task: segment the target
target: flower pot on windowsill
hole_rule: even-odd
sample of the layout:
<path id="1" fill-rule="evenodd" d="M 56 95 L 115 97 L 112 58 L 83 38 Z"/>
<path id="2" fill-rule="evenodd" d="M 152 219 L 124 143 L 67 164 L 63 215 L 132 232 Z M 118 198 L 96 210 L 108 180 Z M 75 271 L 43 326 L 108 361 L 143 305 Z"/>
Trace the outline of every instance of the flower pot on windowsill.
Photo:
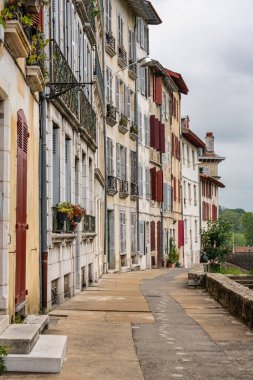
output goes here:
<path id="1" fill-rule="evenodd" d="M 41 69 L 39 65 L 33 64 L 35 65 L 27 65 L 26 68 L 26 72 L 27 80 L 33 92 L 41 92 L 43 89 L 45 85 L 45 82 L 43 74 Z"/>
<path id="2" fill-rule="evenodd" d="M 75 215 L 74 214 L 73 219 L 75 223 L 80 223 L 82 219 L 82 216 L 79 216 Z"/>
<path id="3" fill-rule="evenodd" d="M 167 265 L 168 268 L 175 268 L 175 263 L 168 262 Z"/>
<path id="4" fill-rule="evenodd" d="M 31 46 L 26 36 L 23 28 L 20 22 L 17 20 L 11 19 L 13 20 L 7 20 L 6 22 L 5 33 L 5 41 L 8 47 L 15 58 L 27 58 L 31 50 Z"/>
<path id="5" fill-rule="evenodd" d="M 68 215 L 65 213 L 58 211 L 57 212 L 57 220 L 59 223 L 63 223 L 63 222 L 68 220 Z"/>

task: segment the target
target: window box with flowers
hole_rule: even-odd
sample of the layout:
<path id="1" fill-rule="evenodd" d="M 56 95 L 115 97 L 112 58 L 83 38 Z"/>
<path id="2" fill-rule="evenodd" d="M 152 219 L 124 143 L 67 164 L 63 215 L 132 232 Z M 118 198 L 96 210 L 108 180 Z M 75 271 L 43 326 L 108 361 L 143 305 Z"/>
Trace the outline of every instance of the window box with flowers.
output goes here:
<path id="1" fill-rule="evenodd" d="M 27 58 L 31 50 L 31 46 L 26 34 L 26 32 L 30 32 L 33 22 L 32 17 L 29 15 L 27 7 L 24 1 L 7 1 L 4 7 L 0 13 L 0 24 L 4 26 L 5 32 L 5 40 L 6 44 L 11 52 L 15 58 Z"/>
<path id="2" fill-rule="evenodd" d="M 27 58 L 26 74 L 28 82 L 33 92 L 42 91 L 45 85 L 45 79 L 47 78 L 48 74 L 47 68 L 45 63 L 47 58 L 44 50 L 50 40 L 45 40 L 43 34 L 38 30 L 36 34 L 32 36 L 31 52 L 28 59 Z"/>
<path id="3" fill-rule="evenodd" d="M 69 202 L 64 202 L 56 204 L 53 208 L 54 213 L 53 216 L 53 228 L 54 232 L 61 232 L 59 233 L 65 232 L 72 233 L 76 230 L 77 224 L 81 222 L 82 217 L 86 214 L 85 209 L 78 205 L 74 205 Z"/>
<path id="4" fill-rule="evenodd" d="M 130 128 L 130 138 L 135 141 L 137 141 L 138 137 L 138 128 L 136 124 L 137 123 L 132 122 Z"/>
<path id="5" fill-rule="evenodd" d="M 126 134 L 128 131 L 128 120 L 127 116 L 126 116 L 123 114 L 121 114 L 119 122 L 119 124 L 118 128 L 121 133 Z"/>

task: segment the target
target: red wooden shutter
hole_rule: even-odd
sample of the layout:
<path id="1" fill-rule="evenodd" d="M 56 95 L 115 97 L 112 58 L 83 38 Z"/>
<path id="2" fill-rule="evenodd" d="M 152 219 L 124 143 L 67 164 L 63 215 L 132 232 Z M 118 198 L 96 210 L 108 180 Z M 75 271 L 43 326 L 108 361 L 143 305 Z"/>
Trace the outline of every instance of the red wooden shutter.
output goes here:
<path id="1" fill-rule="evenodd" d="M 180 179 L 178 179 L 178 200 L 180 203 L 181 199 L 181 190 L 180 183 Z"/>
<path id="2" fill-rule="evenodd" d="M 161 227 L 161 223 L 159 220 L 157 223 L 157 266 L 159 269 L 162 265 L 162 258 L 161 251 L 162 253 L 161 241 L 162 231 Z"/>
<path id="3" fill-rule="evenodd" d="M 156 168 L 154 167 L 150 169 L 151 188 L 151 199 L 155 201 L 157 200 L 157 190 L 156 173 Z"/>
<path id="4" fill-rule="evenodd" d="M 151 231 L 150 230 L 151 234 L 151 251 L 155 251 L 155 223 L 153 220 L 150 225 Z"/>
<path id="5" fill-rule="evenodd" d="M 159 151 L 160 149 L 160 123 L 158 119 L 156 117 L 155 120 L 155 149 Z"/>
<path id="6" fill-rule="evenodd" d="M 28 133 L 28 128 L 25 116 L 23 110 L 19 110 L 17 116 L 17 173 L 16 196 L 16 258 L 15 281 L 15 304 L 17 305 L 24 301 L 26 297 L 26 242 L 27 220 L 27 165 Z"/>
<path id="7" fill-rule="evenodd" d="M 179 248 L 183 246 L 184 246 L 184 222 L 181 220 L 179 220 L 178 223 L 178 246 Z"/>
<path id="8" fill-rule="evenodd" d="M 174 178 L 174 192 L 173 190 L 174 194 L 174 201 L 178 200 L 177 199 L 177 190 L 176 186 L 177 188 L 176 183 L 176 178 Z"/>
<path id="9" fill-rule="evenodd" d="M 154 148 L 155 148 L 155 115 L 151 115 L 150 118 L 150 146 Z"/>
<path id="10" fill-rule="evenodd" d="M 163 104 L 162 103 L 162 77 L 160 76 L 155 78 L 155 103 L 159 105 Z"/>
<path id="11" fill-rule="evenodd" d="M 165 153 L 165 125 L 162 123 L 160 123 L 160 151 L 161 153 Z"/>
<path id="12" fill-rule="evenodd" d="M 174 142 L 174 135 L 172 132 L 171 139 L 171 155 L 174 156 L 175 149 Z"/>
<path id="13" fill-rule="evenodd" d="M 157 186 L 157 201 L 159 202 L 163 202 L 163 172 L 164 171 L 160 170 L 156 172 Z"/>

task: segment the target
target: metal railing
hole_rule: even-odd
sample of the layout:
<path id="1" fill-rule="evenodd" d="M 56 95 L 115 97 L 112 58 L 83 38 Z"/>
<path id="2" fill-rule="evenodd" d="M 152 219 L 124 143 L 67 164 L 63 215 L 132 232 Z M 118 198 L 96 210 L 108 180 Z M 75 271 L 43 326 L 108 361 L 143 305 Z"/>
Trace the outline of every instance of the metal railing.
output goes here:
<path id="1" fill-rule="evenodd" d="M 95 233 L 96 229 L 95 216 L 87 215 L 85 215 L 83 219 L 83 232 L 86 233 Z"/>
<path id="2" fill-rule="evenodd" d="M 111 33 L 107 32 L 106 35 L 106 44 L 109 45 L 112 50 L 115 51 L 115 39 L 112 35 Z"/>
<path id="3" fill-rule="evenodd" d="M 103 99 L 104 97 L 104 83 L 103 76 L 100 63 L 98 53 L 96 49 L 95 56 L 95 66 L 94 75 L 96 75 L 98 79 L 98 81 L 100 88 Z"/>
<path id="4" fill-rule="evenodd" d="M 123 196 L 127 196 L 129 195 L 128 182 L 129 181 L 124 180 L 120 180 L 120 190 L 119 190 L 121 194 L 125 195 Z"/>
<path id="5" fill-rule="evenodd" d="M 127 65 L 127 54 L 124 48 L 123 47 L 119 47 L 118 50 L 118 56 L 120 60 L 122 60 L 125 65 Z"/>
<path id="6" fill-rule="evenodd" d="M 107 115 L 106 113 L 107 122 L 111 125 L 112 125 L 116 124 L 117 120 L 116 113 L 116 109 L 113 105 L 109 104 L 107 104 Z"/>
<path id="7" fill-rule="evenodd" d="M 113 194 L 117 193 L 117 178 L 113 176 L 109 175 L 107 178 L 107 191 L 110 193 L 115 193 Z"/>
<path id="8" fill-rule="evenodd" d="M 93 140 L 96 141 L 96 115 L 92 107 L 83 91 L 81 90 L 79 95 L 80 103 L 80 123 Z"/>
<path id="9" fill-rule="evenodd" d="M 131 194 L 130 192 L 131 196 L 133 196 L 137 197 L 138 195 L 138 185 L 134 183 L 131 183 Z"/>

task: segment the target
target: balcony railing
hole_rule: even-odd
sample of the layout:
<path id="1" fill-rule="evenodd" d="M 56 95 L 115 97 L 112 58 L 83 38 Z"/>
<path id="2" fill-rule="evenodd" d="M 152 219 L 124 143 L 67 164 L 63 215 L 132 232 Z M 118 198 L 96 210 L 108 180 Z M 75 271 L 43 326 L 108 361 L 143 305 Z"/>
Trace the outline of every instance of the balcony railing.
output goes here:
<path id="1" fill-rule="evenodd" d="M 105 48 L 107 53 L 112 57 L 116 55 L 115 44 L 115 39 L 110 32 L 107 32 L 106 35 L 106 44 Z"/>
<path id="2" fill-rule="evenodd" d="M 85 215 L 83 219 L 83 233 L 95 233 L 96 231 L 96 229 L 95 216 L 87 215 Z"/>
<path id="3" fill-rule="evenodd" d="M 137 65 L 135 64 L 133 59 L 129 59 L 129 66 L 128 71 L 130 78 L 133 78 L 131 79 L 135 80 L 137 76 Z"/>
<path id="4" fill-rule="evenodd" d="M 126 115 L 122 114 L 121 114 L 119 122 L 119 131 L 124 134 L 126 134 L 128 131 L 128 119 Z"/>
<path id="5" fill-rule="evenodd" d="M 89 134 L 93 141 L 96 141 L 96 115 L 90 103 L 83 90 L 78 91 L 78 87 L 70 88 L 70 89 L 60 96 L 63 101 L 67 107 L 75 116 L 79 121 L 83 129 Z M 50 56 L 54 58 L 51 59 L 50 74 L 50 84 L 51 90 L 57 92 L 57 90 L 61 90 L 60 86 L 64 83 L 66 83 L 66 89 L 69 83 L 71 85 L 73 83 L 79 84 L 69 65 L 66 59 L 55 40 L 51 40 L 50 43 Z"/>
<path id="6" fill-rule="evenodd" d="M 118 63 L 120 67 L 125 68 L 123 67 L 127 66 L 127 54 L 124 48 L 123 47 L 119 47 L 118 50 Z"/>
<path id="7" fill-rule="evenodd" d="M 107 191 L 109 195 L 114 195 L 118 192 L 117 187 L 117 178 L 113 176 L 109 175 L 107 178 Z"/>
<path id="8" fill-rule="evenodd" d="M 133 199 L 133 200 L 137 198 L 138 194 L 138 185 L 134 183 L 131 183 L 131 191 L 130 196 L 131 194 L 131 199 Z"/>
<path id="9" fill-rule="evenodd" d="M 58 213 L 54 208 L 53 210 L 53 232 L 56 233 L 69 233 L 73 234 L 76 233 L 76 228 L 72 226 L 69 220 L 62 220 L 62 219 L 58 217 Z"/>
<path id="10" fill-rule="evenodd" d="M 131 122 L 130 127 L 130 138 L 135 141 L 137 140 L 138 136 L 138 128 L 136 123 L 135 122 Z"/>
<path id="11" fill-rule="evenodd" d="M 107 123 L 112 126 L 114 126 L 115 125 L 117 121 L 116 114 L 116 109 L 113 105 L 109 104 L 107 104 L 107 117 L 106 115 Z"/>
<path id="12" fill-rule="evenodd" d="M 100 89 L 103 98 L 104 100 L 104 84 L 102 72 L 101 68 L 98 53 L 96 49 L 95 60 L 95 66 L 94 75 L 96 75 L 97 76 Z"/>
<path id="13" fill-rule="evenodd" d="M 121 198 L 125 198 L 128 197 L 129 193 L 128 185 L 128 181 L 124 180 L 120 180 L 120 187 L 119 194 Z"/>

